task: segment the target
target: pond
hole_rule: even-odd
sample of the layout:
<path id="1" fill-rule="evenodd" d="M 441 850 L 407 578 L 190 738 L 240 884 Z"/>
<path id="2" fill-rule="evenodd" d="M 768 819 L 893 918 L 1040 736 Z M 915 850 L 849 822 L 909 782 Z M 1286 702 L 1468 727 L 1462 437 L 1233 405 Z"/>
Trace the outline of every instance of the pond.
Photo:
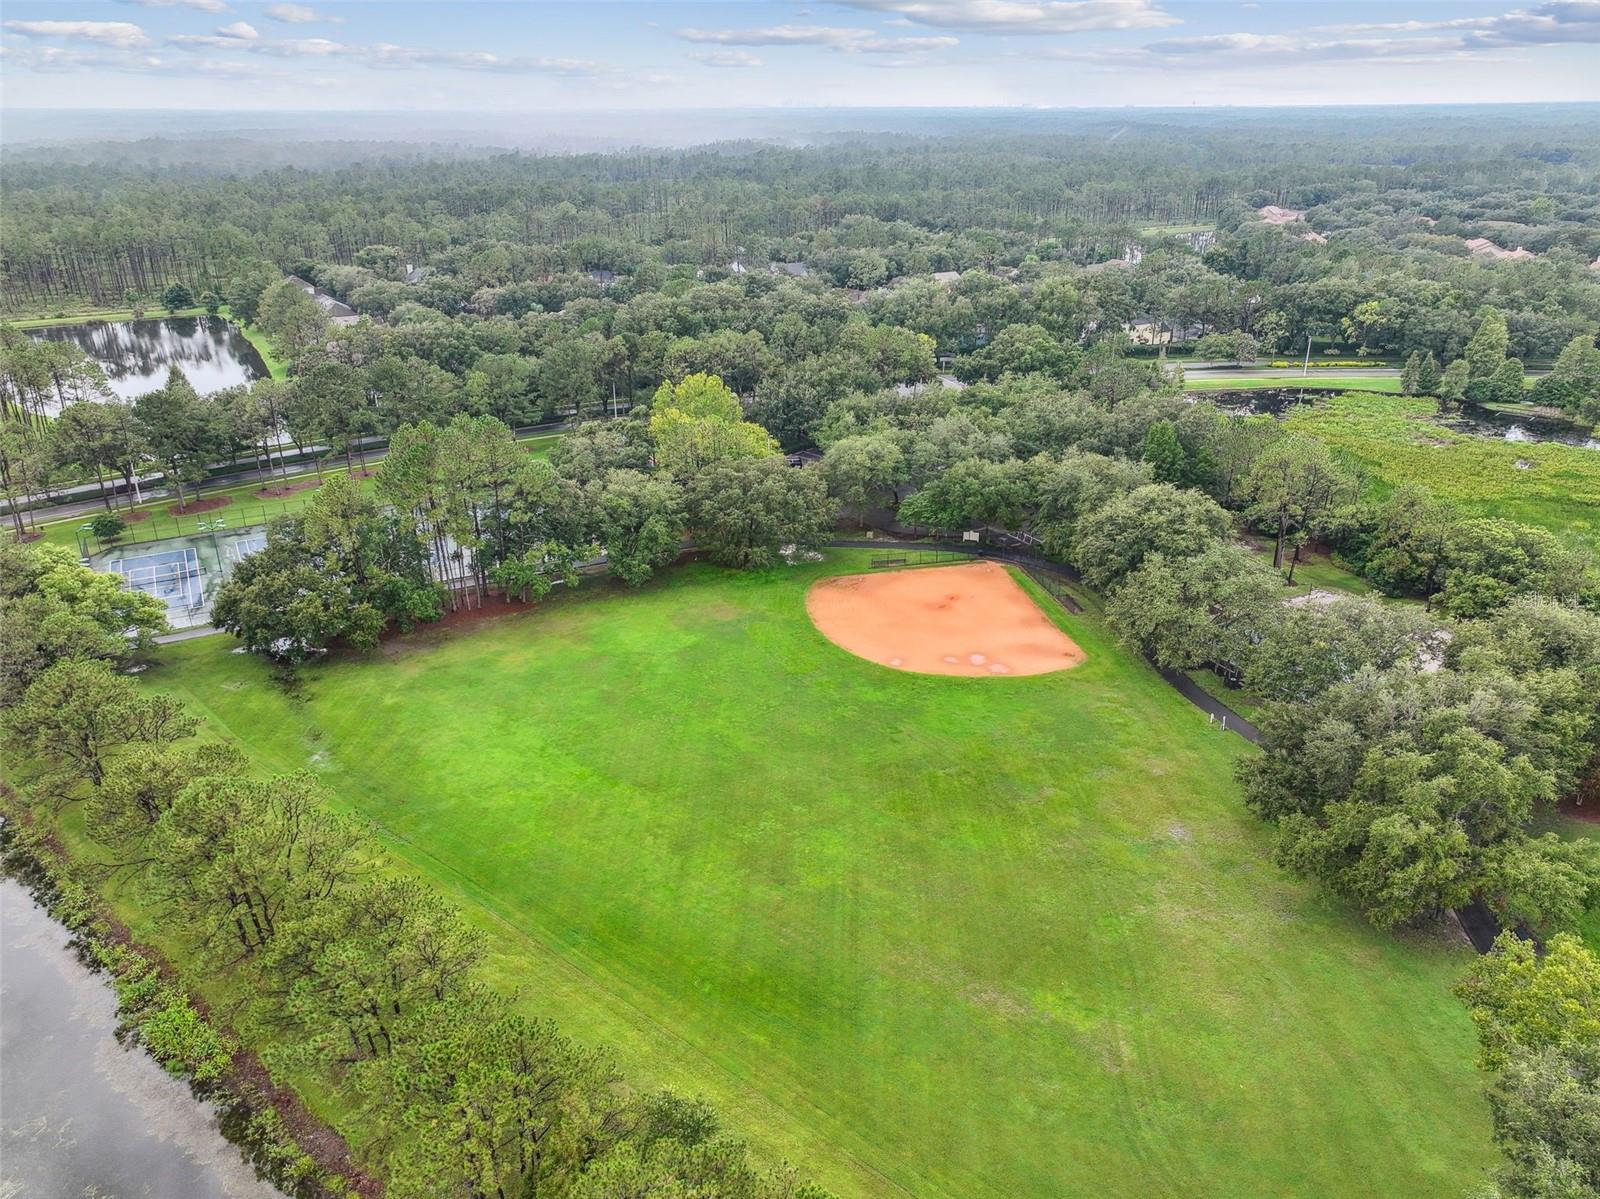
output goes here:
<path id="1" fill-rule="evenodd" d="M 1458 413 L 1447 416 L 1440 422 L 1455 431 L 1514 442 L 1552 442 L 1588 449 L 1600 449 L 1600 443 L 1590 431 L 1566 421 L 1537 413 L 1508 412 L 1466 403 Z"/>
<path id="2" fill-rule="evenodd" d="M 1600 449 L 1600 440 L 1583 427 L 1531 408 L 1528 412 L 1508 412 L 1468 403 L 1458 410 L 1438 418 L 1439 425 L 1466 435 L 1513 442 L 1556 443 L 1587 449 Z M 1297 406 L 1322 401 L 1337 393 L 1325 390 L 1285 387 L 1189 393 L 1191 401 L 1209 400 L 1221 410 L 1232 415 L 1263 414 L 1280 416 Z"/>
<path id="3" fill-rule="evenodd" d="M 284 1199 L 279 1191 L 257 1178 L 236 1147 L 225 1140 L 210 1109 L 140 1049 L 126 1049 L 115 1040 L 116 1002 L 105 978 L 90 971 L 69 946 L 69 934 L 13 879 L 0 877 L 0 998 L 5 1012 L 0 1027 L 0 1073 L 4 1076 L 5 1102 L 0 1131 L 0 1195 L 55 1199 L 180 1196 L 190 1199 Z"/>
<path id="4" fill-rule="evenodd" d="M 220 317 L 202 316 L 53 326 L 29 331 L 34 339 L 73 342 L 101 365 L 112 393 L 128 401 L 164 385 L 169 367 L 176 365 L 201 395 L 267 376 L 268 369 L 260 354 L 237 326 Z"/>

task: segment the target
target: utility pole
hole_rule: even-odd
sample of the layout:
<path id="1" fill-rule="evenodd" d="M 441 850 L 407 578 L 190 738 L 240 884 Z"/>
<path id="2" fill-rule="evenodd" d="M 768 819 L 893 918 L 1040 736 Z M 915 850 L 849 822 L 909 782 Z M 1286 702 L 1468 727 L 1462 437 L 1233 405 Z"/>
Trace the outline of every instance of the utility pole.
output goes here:
<path id="1" fill-rule="evenodd" d="M 1305 360 L 1303 366 L 1303 378 L 1309 375 L 1309 359 L 1311 351 L 1312 339 L 1312 335 L 1308 331 L 1307 340 L 1307 344 L 1305 354 Z"/>

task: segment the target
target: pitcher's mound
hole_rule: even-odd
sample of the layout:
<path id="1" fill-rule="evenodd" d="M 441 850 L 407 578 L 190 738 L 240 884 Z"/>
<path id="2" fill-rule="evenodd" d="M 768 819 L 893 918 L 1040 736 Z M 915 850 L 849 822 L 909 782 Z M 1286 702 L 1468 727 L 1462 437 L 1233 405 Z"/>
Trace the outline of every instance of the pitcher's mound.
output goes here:
<path id="1" fill-rule="evenodd" d="M 857 656 L 889 667 L 920 673 L 969 676 L 1035 675 L 1074 667 L 1085 659 L 1081 649 L 1052 623 L 1005 569 L 992 562 L 828 578 L 814 585 L 807 595 L 807 611 L 824 636 Z"/>

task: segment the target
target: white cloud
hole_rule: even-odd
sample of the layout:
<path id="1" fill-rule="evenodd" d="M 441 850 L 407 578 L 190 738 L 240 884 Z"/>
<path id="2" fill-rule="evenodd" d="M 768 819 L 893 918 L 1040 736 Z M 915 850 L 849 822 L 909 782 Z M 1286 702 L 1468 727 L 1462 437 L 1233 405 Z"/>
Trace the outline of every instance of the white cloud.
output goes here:
<path id="1" fill-rule="evenodd" d="M 275 21 L 294 24 L 324 21 L 338 23 L 342 23 L 342 18 L 320 15 L 310 6 L 297 3 L 276 3 L 268 6 L 265 11 L 267 17 Z"/>
<path id="2" fill-rule="evenodd" d="M 71 41 L 83 41 L 120 49 L 131 49 L 149 45 L 150 40 L 139 26 L 128 22 L 33 20 L 10 20 L 3 23 L 5 29 L 31 37 L 54 38 Z"/>
<path id="3" fill-rule="evenodd" d="M 1181 23 L 1180 19 L 1164 11 L 1152 0 L 835 0 L 848 7 L 892 14 L 924 26 L 996 34 L 1054 35 L 1092 31 L 1157 28 Z"/>
<path id="4" fill-rule="evenodd" d="M 528 56 L 508 56 L 482 51 L 436 51 L 393 44 L 353 45 L 322 38 L 263 38 L 252 28 L 240 22 L 209 35 L 177 35 L 168 39 L 168 44 L 186 51 L 224 50 L 282 59 L 342 59 L 375 69 L 397 70 L 431 66 L 462 70 L 517 74 L 539 73 L 566 76 L 601 77 L 611 70 L 597 62 L 581 59 Z"/>
<path id="5" fill-rule="evenodd" d="M 1324 26 L 1318 32 L 1343 33 L 1387 32 L 1462 32 L 1464 47 L 1485 46 L 1584 44 L 1600 42 L 1600 0 L 1551 0 L 1530 9 L 1517 9 L 1498 16 L 1459 18 L 1431 21 L 1411 20 L 1399 22 Z"/>
<path id="6" fill-rule="evenodd" d="M 750 68 L 762 66 L 762 60 L 748 51 L 741 49 L 728 49 L 706 51 L 693 53 L 691 57 L 707 66 L 722 68 Z"/>
<path id="7" fill-rule="evenodd" d="M 40 46 L 7 52 L 8 69 L 24 69 L 46 74 L 85 72 L 100 75 L 112 72 L 192 78 L 198 76 L 227 79 L 260 77 L 261 72 L 255 64 L 206 58 L 198 59 L 187 57 L 173 59 L 142 51 L 133 53 L 75 49 L 49 46 Z"/>
<path id="8" fill-rule="evenodd" d="M 1413 64 L 1458 60 L 1468 56 L 1458 38 L 1444 37 L 1400 39 L 1321 39 L 1301 34 L 1277 34 L 1231 33 L 1159 41 L 1137 48 L 1094 50 L 1043 49 L 1037 56 L 1099 65 L 1180 69 L 1256 68 L 1273 69 L 1310 66 L 1322 63 L 1383 62 L 1391 64 Z"/>
<path id="9" fill-rule="evenodd" d="M 248 40 L 255 40 L 260 36 L 257 30 L 247 22 L 240 20 L 216 30 L 219 35 L 230 38 Z"/>
<path id="10" fill-rule="evenodd" d="M 688 28 L 676 30 L 675 36 L 691 42 L 738 46 L 791 46 L 806 45 L 819 46 L 846 53 L 898 54 L 915 53 L 946 48 L 959 44 L 959 39 L 949 36 L 885 37 L 870 29 L 848 27 L 805 25 L 782 25 L 745 29 L 708 29 Z"/>
<path id="11" fill-rule="evenodd" d="M 1037 56 L 1100 64 L 1167 68 L 1280 67 L 1340 62 L 1435 63 L 1470 60 L 1480 63 L 1491 61 L 1490 53 L 1529 47 L 1600 43 L 1600 0 L 1553 0 L 1537 7 L 1494 16 L 1334 25 L 1283 34 L 1231 33 L 1159 40 L 1134 49 L 1072 50 L 1046 49 Z"/>
<path id="12" fill-rule="evenodd" d="M 568 76 L 591 76 L 603 71 L 601 64 L 589 60 L 535 56 L 503 56 L 488 52 L 466 51 L 432 51 L 387 44 L 380 44 L 369 48 L 347 48 L 347 52 L 360 56 L 369 66 L 383 68 L 408 68 L 418 66 L 441 66 L 456 69 L 502 73 L 544 73 Z"/>
<path id="13" fill-rule="evenodd" d="M 224 0 L 126 0 L 131 3 L 148 8 L 171 7 L 182 7 L 210 13 L 226 12 L 228 7 Z"/>

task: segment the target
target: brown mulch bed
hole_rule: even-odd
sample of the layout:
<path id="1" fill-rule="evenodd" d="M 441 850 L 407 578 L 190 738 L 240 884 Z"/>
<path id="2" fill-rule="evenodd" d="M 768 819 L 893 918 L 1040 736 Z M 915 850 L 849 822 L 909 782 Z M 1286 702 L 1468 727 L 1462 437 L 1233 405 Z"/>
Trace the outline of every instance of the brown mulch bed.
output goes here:
<path id="1" fill-rule="evenodd" d="M 231 505 L 233 501 L 232 496 L 217 496 L 181 505 L 173 505 L 166 510 L 168 515 L 176 517 L 202 513 L 207 512 Z"/>
<path id="2" fill-rule="evenodd" d="M 150 516 L 150 511 L 143 509 L 122 510 L 115 513 L 126 523 L 135 524 L 147 520 Z"/>
<path id="3" fill-rule="evenodd" d="M 483 606 L 462 607 L 455 611 L 446 610 L 439 621 L 424 623 L 420 622 L 413 626 L 412 633 L 468 626 L 490 619 L 529 611 L 537 606 L 508 598 L 496 592 L 490 592 L 485 595 Z M 396 626 L 390 624 L 381 635 L 381 641 L 388 641 L 409 636 Z"/>
<path id="4" fill-rule="evenodd" d="M 271 499 L 282 498 L 289 495 L 319 487 L 323 480 L 319 478 L 313 478 L 289 484 L 263 488 L 253 493 L 255 497 L 261 499 Z"/>
<path id="5" fill-rule="evenodd" d="M 1561 802 L 1558 806 L 1558 810 L 1562 815 L 1575 820 L 1595 824 L 1600 824 L 1600 802 L 1579 803 L 1569 799 Z"/>

